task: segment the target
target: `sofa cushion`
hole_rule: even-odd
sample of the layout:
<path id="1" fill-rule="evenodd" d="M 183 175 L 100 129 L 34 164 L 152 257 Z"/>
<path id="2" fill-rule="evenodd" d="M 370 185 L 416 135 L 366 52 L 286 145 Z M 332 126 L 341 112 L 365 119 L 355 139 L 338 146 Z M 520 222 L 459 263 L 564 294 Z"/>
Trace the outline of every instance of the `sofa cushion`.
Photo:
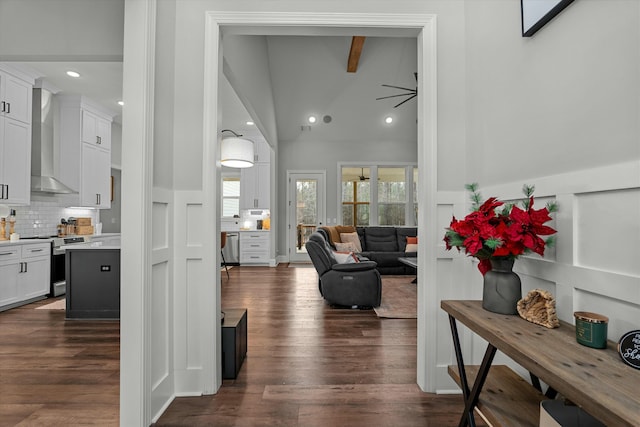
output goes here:
<path id="1" fill-rule="evenodd" d="M 366 227 L 364 230 L 365 250 L 369 252 L 395 252 L 399 251 L 395 227 Z"/>
<path id="2" fill-rule="evenodd" d="M 353 244 L 355 248 L 354 252 L 362 252 L 362 249 L 359 237 L 358 236 L 357 232 L 351 232 L 349 233 L 340 233 L 340 238 L 342 243 L 349 243 Z"/>
<path id="3" fill-rule="evenodd" d="M 323 229 L 327 233 L 329 240 L 329 245 L 335 246 L 335 242 L 342 242 L 340 238 L 340 233 L 345 233 L 356 232 L 355 227 L 349 226 L 336 225 L 334 226 L 323 226 L 319 228 Z"/>
<path id="4" fill-rule="evenodd" d="M 337 251 L 344 251 L 359 252 L 357 247 L 356 246 L 353 242 L 346 242 L 344 243 L 336 242 L 335 245 Z"/>

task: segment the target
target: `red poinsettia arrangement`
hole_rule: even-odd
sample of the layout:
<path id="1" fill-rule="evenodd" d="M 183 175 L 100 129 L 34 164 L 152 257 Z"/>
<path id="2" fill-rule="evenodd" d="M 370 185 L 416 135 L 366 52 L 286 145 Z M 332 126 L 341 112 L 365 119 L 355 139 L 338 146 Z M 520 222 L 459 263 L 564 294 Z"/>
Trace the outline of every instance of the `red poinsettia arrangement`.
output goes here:
<path id="1" fill-rule="evenodd" d="M 522 208 L 512 204 L 506 204 L 494 197 L 489 198 L 481 204 L 481 196 L 477 190 L 478 184 L 474 183 L 464 187 L 471 192 L 471 199 L 473 203 L 473 211 L 462 220 L 453 218 L 444 238 L 447 250 L 455 247 L 459 249 L 464 248 L 466 254 L 478 258 L 480 262 L 478 267 L 483 275 L 492 268 L 490 260 L 494 258 L 514 259 L 525 253 L 534 252 L 540 255 L 544 255 L 545 247 L 554 243 L 552 234 L 557 233 L 554 229 L 544 224 L 552 219 L 549 214 L 557 210 L 557 206 L 554 202 L 541 209 L 534 209 L 534 199 L 533 194 L 535 186 L 523 185 L 523 192 L 527 198 L 522 201 Z M 550 236 L 546 240 L 539 236 Z"/>

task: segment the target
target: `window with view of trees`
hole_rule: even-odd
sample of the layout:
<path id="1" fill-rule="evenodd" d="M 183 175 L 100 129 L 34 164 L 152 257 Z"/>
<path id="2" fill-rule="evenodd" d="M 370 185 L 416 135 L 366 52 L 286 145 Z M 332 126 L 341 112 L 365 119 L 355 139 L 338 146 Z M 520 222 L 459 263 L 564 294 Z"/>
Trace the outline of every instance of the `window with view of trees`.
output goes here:
<path id="1" fill-rule="evenodd" d="M 370 166 L 365 167 L 349 166 L 341 166 L 342 225 L 358 226 L 379 225 L 399 226 L 406 225 L 416 225 L 417 211 L 416 187 L 417 177 L 417 169 L 414 165 L 408 166 Z M 378 185 L 372 186 L 370 183 L 374 182 Z"/>

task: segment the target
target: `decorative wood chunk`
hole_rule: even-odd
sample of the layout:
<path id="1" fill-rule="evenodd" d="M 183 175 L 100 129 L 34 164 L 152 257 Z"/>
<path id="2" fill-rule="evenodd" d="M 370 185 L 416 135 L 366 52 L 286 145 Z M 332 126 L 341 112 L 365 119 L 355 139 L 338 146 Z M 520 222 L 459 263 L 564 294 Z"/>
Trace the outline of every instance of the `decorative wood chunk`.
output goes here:
<path id="1" fill-rule="evenodd" d="M 556 303 L 555 299 L 551 293 L 545 290 L 535 289 L 531 291 L 522 299 L 517 304 L 517 311 L 522 318 L 530 322 L 550 328 L 555 328 L 559 327 L 559 320 L 556 313 Z"/>

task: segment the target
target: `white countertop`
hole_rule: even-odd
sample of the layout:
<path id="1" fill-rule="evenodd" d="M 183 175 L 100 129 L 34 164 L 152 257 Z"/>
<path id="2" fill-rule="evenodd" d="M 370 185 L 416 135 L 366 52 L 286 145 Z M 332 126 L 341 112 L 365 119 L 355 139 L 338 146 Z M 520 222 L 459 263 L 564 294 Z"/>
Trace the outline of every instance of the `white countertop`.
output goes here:
<path id="1" fill-rule="evenodd" d="M 75 249 L 119 249 L 122 247 L 119 245 L 112 245 L 104 244 L 104 242 L 98 241 L 93 242 L 78 243 L 67 245 L 61 245 L 60 248 L 64 250 Z"/>
<path id="2" fill-rule="evenodd" d="M 19 245 L 32 244 L 45 243 L 49 243 L 53 240 L 50 238 L 46 238 L 41 239 L 22 239 L 15 241 L 6 240 L 0 241 L 0 245 Z"/>

